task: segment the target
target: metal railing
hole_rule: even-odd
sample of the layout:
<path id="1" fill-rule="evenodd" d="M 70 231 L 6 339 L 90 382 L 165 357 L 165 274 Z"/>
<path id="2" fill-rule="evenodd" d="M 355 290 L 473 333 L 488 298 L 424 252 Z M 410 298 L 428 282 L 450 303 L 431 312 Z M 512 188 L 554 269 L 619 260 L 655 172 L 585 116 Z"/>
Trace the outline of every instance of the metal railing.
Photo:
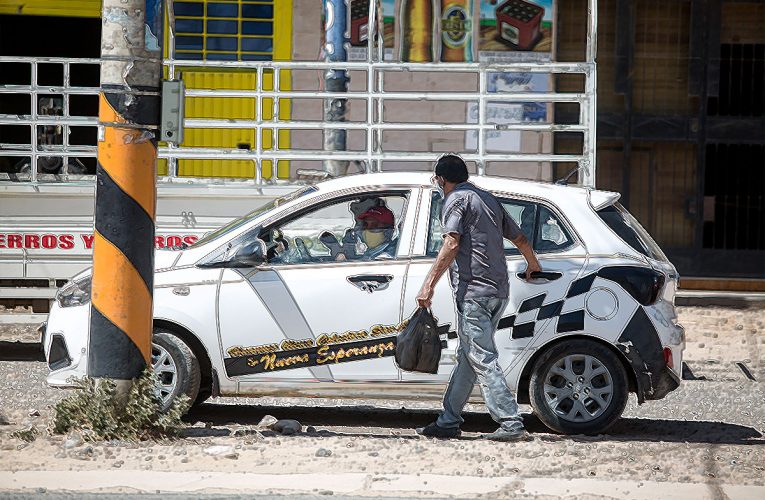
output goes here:
<path id="1" fill-rule="evenodd" d="M 182 123 L 186 129 L 249 129 L 255 132 L 255 144 L 253 149 L 240 149 L 167 145 L 159 149 L 159 157 L 168 159 L 167 183 L 178 179 L 178 161 L 196 159 L 251 160 L 255 166 L 255 176 L 243 182 L 261 185 L 269 180 L 263 178 L 263 161 L 271 161 L 275 172 L 279 160 L 322 160 L 331 159 L 355 162 L 368 172 L 383 171 L 385 162 L 434 161 L 443 153 L 437 152 L 409 151 L 385 151 L 383 131 L 478 131 L 476 151 L 461 154 L 466 161 L 476 163 L 478 175 L 484 175 L 490 162 L 572 162 L 579 166 L 579 184 L 595 187 L 596 68 L 596 0 L 589 0 L 589 16 L 586 61 L 571 63 L 546 62 L 497 64 L 481 63 L 399 63 L 382 61 L 382 43 L 375 50 L 373 36 L 369 37 L 368 62 L 269 62 L 181 61 L 171 58 L 164 60 L 170 80 L 182 75 L 184 70 L 194 68 L 247 70 L 256 73 L 257 86 L 254 90 L 186 89 L 183 98 L 249 98 L 255 103 L 255 119 L 201 118 L 185 118 Z M 0 114 L 0 126 L 29 126 L 30 144 L 0 143 L 0 156 L 30 158 L 30 175 L 15 177 L 35 183 L 45 180 L 37 168 L 39 159 L 53 156 L 62 157 L 65 165 L 71 158 L 96 156 L 96 145 L 75 146 L 68 143 L 69 127 L 99 125 L 96 117 L 70 116 L 71 95 L 98 95 L 99 88 L 70 85 L 72 65 L 100 65 L 100 59 L 30 58 L 0 56 L 0 63 L 22 63 L 30 66 L 30 84 L 0 86 L 0 94 L 27 94 L 31 100 L 31 113 L 27 115 Z M 492 153 L 487 150 L 486 131 L 574 132 L 583 134 L 582 154 L 530 153 Z M 385 121 L 385 104 L 409 101 L 458 101 L 478 104 L 477 123 L 445 123 Z M 520 122 L 507 124 L 491 123 L 487 116 L 487 103 L 579 103 L 579 121 L 574 124 Z M 487 86 L 488 76 L 492 73 L 581 74 L 584 78 L 584 92 L 569 93 L 489 92 Z M 280 103 L 285 100 L 316 99 L 358 99 L 365 102 L 365 121 L 334 122 L 287 119 L 280 117 Z M 365 146 L 363 150 L 337 152 L 333 151 L 281 148 L 279 142 L 279 130 L 321 130 L 330 128 L 365 131 Z M 282 71 L 328 71 L 334 69 L 364 74 L 365 89 L 341 93 L 318 90 L 281 90 Z M 419 90 L 405 91 L 385 91 L 386 75 L 402 72 L 470 75 L 479 82 L 477 91 L 453 92 Z M 38 76 L 40 64 L 63 65 L 63 86 L 39 85 Z M 50 116 L 39 113 L 40 96 L 61 95 L 63 103 L 63 116 Z M 62 144 L 38 144 L 39 126 L 64 127 Z M 263 133 L 273 134 L 273 148 L 263 147 Z M 370 34 L 375 31 L 374 2 L 370 2 Z M 264 88 L 265 74 L 272 75 L 273 89 Z M 202 178 L 184 177 L 183 182 L 210 182 Z M 174 36 L 171 29 L 169 54 L 173 54 Z M 266 108 L 273 111 L 269 120 L 264 118 Z M 216 179 L 215 183 L 241 181 Z"/>
<path id="2" fill-rule="evenodd" d="M 0 56 L 0 64 L 19 64 L 29 66 L 29 84 L 0 84 L 0 94 L 23 95 L 30 100 L 30 114 L 0 114 L 0 126 L 24 126 L 29 128 L 29 143 L 9 143 L 4 141 L 3 135 L 0 131 L 0 156 L 21 159 L 26 157 L 30 159 L 29 174 L 20 173 L 16 178 L 38 182 L 38 159 L 52 157 L 62 158 L 65 165 L 70 158 L 96 157 L 96 145 L 71 145 L 69 139 L 70 126 L 87 126 L 96 127 L 98 123 L 97 116 L 71 116 L 69 112 L 72 96 L 94 95 L 98 97 L 99 87 L 71 86 L 72 65 L 100 67 L 100 59 L 47 58 L 41 57 L 31 58 L 21 57 Z M 41 85 L 38 78 L 40 65 L 61 65 L 62 85 Z M 60 144 L 41 144 L 39 138 L 39 127 L 63 127 Z M 41 98 L 56 99 L 60 97 L 62 103 L 60 116 L 44 114 L 41 110 Z"/>

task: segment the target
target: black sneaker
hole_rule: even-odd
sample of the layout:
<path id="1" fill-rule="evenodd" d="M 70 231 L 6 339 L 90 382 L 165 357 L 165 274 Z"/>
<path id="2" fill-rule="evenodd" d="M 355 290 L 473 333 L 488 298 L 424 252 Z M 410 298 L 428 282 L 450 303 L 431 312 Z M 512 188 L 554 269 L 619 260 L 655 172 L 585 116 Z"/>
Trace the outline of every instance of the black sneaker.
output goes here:
<path id="1" fill-rule="evenodd" d="M 423 436 L 441 438 L 455 438 L 461 436 L 461 431 L 458 427 L 452 428 L 445 428 L 440 426 L 435 422 L 434 422 L 424 427 L 416 429 L 416 433 Z"/>
<path id="2" fill-rule="evenodd" d="M 482 435 L 481 438 L 490 440 L 506 442 L 529 441 L 533 440 L 530 434 L 523 428 L 515 430 L 511 430 L 509 431 L 500 428 L 491 433 Z"/>

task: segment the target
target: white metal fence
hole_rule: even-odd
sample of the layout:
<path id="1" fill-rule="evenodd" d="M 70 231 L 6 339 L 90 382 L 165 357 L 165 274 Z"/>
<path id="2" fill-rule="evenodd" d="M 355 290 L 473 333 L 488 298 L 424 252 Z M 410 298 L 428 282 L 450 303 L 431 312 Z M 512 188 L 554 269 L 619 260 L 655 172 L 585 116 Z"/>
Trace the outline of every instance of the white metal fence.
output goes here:
<path id="1" fill-rule="evenodd" d="M 591 187 L 595 185 L 596 51 L 597 0 L 590 0 L 585 61 L 505 64 L 421 63 L 384 62 L 374 8 L 377 2 L 370 2 L 369 33 L 377 33 L 379 38 L 369 37 L 367 62 L 231 62 L 164 60 L 169 79 L 182 79 L 188 70 L 246 71 L 255 75 L 256 87 L 250 90 L 186 89 L 183 96 L 187 103 L 196 99 L 241 98 L 250 102 L 255 111 L 251 120 L 216 117 L 183 119 L 184 129 L 250 129 L 255 143 L 248 149 L 164 145 L 158 155 L 168 161 L 168 175 L 160 177 L 160 198 L 164 205 L 157 224 L 167 232 L 185 234 L 185 216 L 193 211 L 208 226 L 242 212 L 256 194 L 262 198 L 292 187 L 298 179 L 263 178 L 264 163 L 270 162 L 274 173 L 280 161 L 320 164 L 329 159 L 353 162 L 366 172 L 385 171 L 391 165 L 418 168 L 440 156 L 441 152 L 389 148 L 384 135 L 427 133 L 466 137 L 469 132 L 478 132 L 474 150 L 461 152 L 478 174 L 493 173 L 492 164 L 563 163 L 579 165 L 578 183 Z M 0 57 L 0 72 L 16 64 L 15 73 L 25 77 L 0 86 L 2 98 L 20 105 L 12 111 L 0 108 L 0 191 L 8 195 L 0 215 L 0 229 L 33 233 L 60 232 L 62 227 L 76 236 L 92 230 L 91 198 L 94 175 L 84 175 L 75 168 L 49 174 L 41 166 L 52 159 L 65 166 L 77 159 L 86 159 L 95 166 L 98 121 L 94 105 L 100 89 L 97 77 L 101 59 Z M 8 274 L 0 278 L 69 277 L 69 268 L 76 263 L 86 266 L 90 254 L 81 249 L 56 252 L 22 249 L 2 251 L 0 264 L 23 263 L 23 273 Z M 583 149 L 576 154 L 497 152 L 487 146 L 487 136 L 498 131 L 536 132 L 547 137 L 560 132 L 582 134 Z M 577 74 L 584 80 L 583 92 L 491 92 L 488 84 L 494 73 Z M 495 103 L 547 103 L 578 103 L 579 117 L 577 123 L 541 122 L 493 123 L 489 111 Z M 180 174 L 179 161 L 192 160 L 251 160 L 254 174 L 246 179 L 188 177 Z M 291 84 L 300 72 L 326 72 L 332 70 L 346 70 L 353 76 L 350 92 L 336 93 Z M 304 132 L 332 129 L 345 129 L 354 136 L 347 151 L 326 151 L 319 148 L 299 148 L 294 138 Z M 322 102 L 332 99 L 347 99 L 353 109 L 347 122 L 332 122 L 306 119 L 296 106 L 305 101 Z M 417 116 L 386 115 L 389 105 L 406 110 L 407 105 L 426 102 L 453 106 L 461 120 L 436 122 Z M 476 83 L 470 90 L 433 90 L 426 87 L 390 85 L 402 76 L 425 77 L 433 75 Z M 49 298 L 55 287 L 1 288 L 0 299 L 26 299 Z M 52 85 L 40 76 L 55 66 L 62 79 Z M 78 113 L 73 101 L 91 99 L 91 113 Z M 476 123 L 470 123 L 465 111 L 469 103 L 477 109 Z M 87 130 L 87 141 L 74 141 L 70 131 Z M 290 131 L 290 144 L 280 144 L 280 131 Z M 78 75 L 84 71 L 94 75 L 85 85 Z M 287 119 L 279 110 L 288 102 L 292 110 Z M 207 212 L 199 205 L 199 195 L 207 196 Z M 262 141 L 265 133 L 274 139 L 270 148 Z M 34 264 L 37 274 L 29 275 L 27 263 Z M 202 189 L 187 189 L 179 184 L 196 184 Z M 172 56 L 174 38 L 171 30 L 169 52 Z M 14 315 L 14 323 L 24 315 Z"/>
<path id="2" fill-rule="evenodd" d="M 256 118 L 248 120 L 220 118 L 187 118 L 182 122 L 185 129 L 250 129 L 255 131 L 256 141 L 252 149 L 174 146 L 160 147 L 159 157 L 168 159 L 168 174 L 164 180 L 171 183 L 178 178 L 178 160 L 202 159 L 249 160 L 255 164 L 254 178 L 235 181 L 260 185 L 264 183 L 262 162 L 271 160 L 275 170 L 278 160 L 306 161 L 337 160 L 355 162 L 368 172 L 382 171 L 386 162 L 434 161 L 441 152 L 405 151 L 385 151 L 383 133 L 387 131 L 478 131 L 477 149 L 461 154 L 466 161 L 475 163 L 478 175 L 485 174 L 487 165 L 493 162 L 570 162 L 579 165 L 579 184 L 595 186 L 596 69 L 595 58 L 596 36 L 596 0 L 590 0 L 586 61 L 572 63 L 555 62 L 498 64 L 478 63 L 407 63 L 381 62 L 381 57 L 373 55 L 372 36 L 369 43 L 370 61 L 333 63 L 315 62 L 249 62 L 164 60 L 170 79 L 183 76 L 183 69 L 197 67 L 210 69 L 250 71 L 256 74 L 257 87 L 253 90 L 218 90 L 186 89 L 184 95 L 187 99 L 236 97 L 253 99 Z M 22 115 L 0 114 L 0 127 L 21 126 L 29 128 L 29 143 L 9 143 L 0 138 L 0 157 L 29 159 L 29 171 L 8 174 L 0 182 L 27 181 L 32 183 L 83 178 L 73 174 L 48 176 L 39 171 L 38 162 L 41 158 L 60 157 L 66 165 L 71 158 L 96 157 L 96 144 L 74 145 L 69 143 L 69 130 L 73 127 L 98 127 L 96 116 L 72 116 L 69 109 L 72 95 L 98 95 L 99 88 L 71 85 L 71 76 L 74 65 L 100 65 L 100 59 L 28 58 L 0 56 L 1 64 L 23 64 L 29 67 L 30 83 L 0 85 L 0 94 L 13 94 L 30 99 L 31 113 Z M 500 153 L 488 151 L 486 144 L 486 132 L 497 130 L 531 131 L 543 133 L 572 132 L 583 134 L 583 148 L 580 154 L 533 153 Z M 386 121 L 384 110 L 388 102 L 435 101 L 476 103 L 478 107 L 478 123 L 435 123 L 424 121 Z M 579 123 L 572 124 L 523 122 L 506 124 L 491 123 L 487 116 L 487 103 L 579 103 Z M 487 83 L 490 73 L 583 74 L 585 91 L 572 93 L 488 92 Z M 329 122 L 280 118 L 279 105 L 287 98 L 294 102 L 315 98 L 361 100 L 365 102 L 366 112 L 364 121 Z M 325 130 L 331 128 L 364 131 L 366 146 L 361 150 L 337 151 L 280 148 L 278 130 Z M 338 93 L 315 90 L 283 90 L 280 79 L 283 71 L 314 71 L 344 70 L 364 75 L 364 89 Z M 403 72 L 460 75 L 477 80 L 477 90 L 466 92 L 429 91 L 420 89 L 390 91 L 385 89 L 386 75 Z M 41 85 L 37 77 L 41 64 L 63 66 L 63 86 Z M 40 97 L 59 96 L 62 101 L 61 117 L 41 113 Z M 39 139 L 41 127 L 63 127 L 62 144 L 43 144 Z M 264 148 L 262 138 L 266 130 L 273 135 L 274 148 Z M 263 77 L 272 74 L 273 89 L 265 89 Z M 183 177 L 183 182 L 210 182 L 209 179 Z M 271 119 L 263 118 L 266 104 L 273 110 Z M 376 22 L 372 11 L 369 25 Z"/>

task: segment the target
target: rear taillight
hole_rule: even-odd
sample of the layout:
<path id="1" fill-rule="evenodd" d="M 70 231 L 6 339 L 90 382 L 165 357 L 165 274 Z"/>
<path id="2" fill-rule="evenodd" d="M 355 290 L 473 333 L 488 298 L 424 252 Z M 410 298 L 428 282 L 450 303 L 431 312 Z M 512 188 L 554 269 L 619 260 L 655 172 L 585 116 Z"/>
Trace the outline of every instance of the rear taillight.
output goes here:
<path id="1" fill-rule="evenodd" d="M 634 266 L 614 266 L 610 267 L 605 267 L 598 271 L 597 276 L 616 282 L 620 285 L 642 305 L 647 306 L 656 302 L 665 283 L 665 277 L 662 272 L 649 268 Z"/>
<path id="2" fill-rule="evenodd" d="M 654 271 L 653 281 L 652 286 L 649 304 L 655 303 L 665 283 L 665 278 L 664 274 L 660 272 Z"/>
<path id="3" fill-rule="evenodd" d="M 671 348 L 665 346 L 663 350 L 665 365 L 672 369 L 674 368 L 673 361 L 673 356 Z"/>

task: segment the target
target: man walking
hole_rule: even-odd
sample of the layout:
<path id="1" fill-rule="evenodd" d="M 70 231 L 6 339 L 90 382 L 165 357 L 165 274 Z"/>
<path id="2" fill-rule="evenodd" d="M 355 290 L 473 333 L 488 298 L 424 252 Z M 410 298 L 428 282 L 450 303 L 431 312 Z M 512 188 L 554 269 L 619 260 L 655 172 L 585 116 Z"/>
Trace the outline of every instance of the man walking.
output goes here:
<path id="1" fill-rule="evenodd" d="M 444 438 L 457 437 L 461 432 L 459 428 L 464 421 L 461 414 L 477 378 L 488 410 L 500 428 L 484 437 L 494 440 L 512 441 L 524 438 L 526 434 L 515 396 L 509 388 L 498 362 L 498 355 L 494 337 L 501 316 L 508 302 L 509 282 L 502 237 L 511 240 L 527 261 L 526 277 L 542 269 L 527 239 L 516 224 L 493 195 L 467 182 L 469 175 L 464 161 L 456 155 L 446 155 L 439 159 L 435 168 L 434 181 L 445 196 L 442 211 L 443 245 L 416 298 L 419 307 L 430 307 L 436 283 L 449 267 L 457 312 L 457 330 L 459 341 L 457 360 L 444 395 L 444 409 L 435 422 L 416 430 L 421 435 Z"/>

